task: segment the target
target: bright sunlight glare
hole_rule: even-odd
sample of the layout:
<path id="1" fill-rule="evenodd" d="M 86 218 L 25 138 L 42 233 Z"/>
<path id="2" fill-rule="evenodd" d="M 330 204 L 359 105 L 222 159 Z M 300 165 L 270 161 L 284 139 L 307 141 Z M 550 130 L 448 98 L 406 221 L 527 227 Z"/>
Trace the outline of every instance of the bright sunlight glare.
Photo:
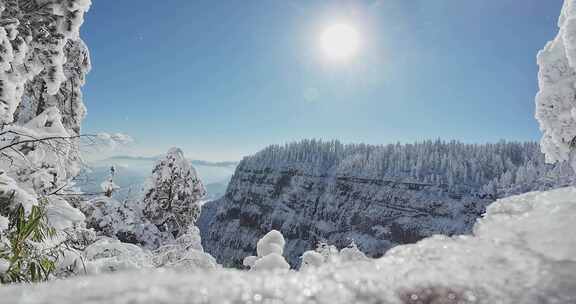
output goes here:
<path id="1" fill-rule="evenodd" d="M 323 53 L 328 59 L 335 60 L 344 60 L 353 57 L 357 52 L 359 47 L 360 41 L 358 33 L 355 28 L 347 24 L 339 23 L 341 24 L 335 24 L 328 27 L 322 32 L 321 39 L 321 45 Z"/>

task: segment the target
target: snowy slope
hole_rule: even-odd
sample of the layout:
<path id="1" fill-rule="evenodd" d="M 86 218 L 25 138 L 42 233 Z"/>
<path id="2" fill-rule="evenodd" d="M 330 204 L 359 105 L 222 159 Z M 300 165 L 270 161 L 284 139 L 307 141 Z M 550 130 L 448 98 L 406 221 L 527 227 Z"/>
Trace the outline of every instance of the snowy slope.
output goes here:
<path id="1" fill-rule="evenodd" d="M 0 298 L 7 303 L 61 303 L 297 303 L 535 303 L 576 303 L 576 240 L 571 233 L 576 230 L 576 188 L 564 188 L 558 190 L 539 193 L 530 193 L 498 201 L 489 207 L 485 216 L 475 224 L 473 235 L 452 237 L 435 236 L 411 245 L 398 246 L 379 259 L 370 261 L 327 266 L 302 272 L 277 273 L 228 270 L 189 272 L 156 271 L 120 273 L 102 276 L 84 277 L 33 286 L 23 285 L 0 288 Z"/>

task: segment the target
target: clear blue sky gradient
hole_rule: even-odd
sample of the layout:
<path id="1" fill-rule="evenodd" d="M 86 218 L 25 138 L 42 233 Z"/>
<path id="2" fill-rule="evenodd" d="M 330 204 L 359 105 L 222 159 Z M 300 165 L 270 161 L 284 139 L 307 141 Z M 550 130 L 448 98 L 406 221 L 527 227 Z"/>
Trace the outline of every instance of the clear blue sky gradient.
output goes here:
<path id="1" fill-rule="evenodd" d="M 85 129 L 88 133 L 102 131 L 127 133 L 136 139 L 135 154 L 152 155 L 164 152 L 171 146 L 179 146 L 192 158 L 214 160 L 235 160 L 271 144 L 306 138 L 339 139 L 345 142 L 385 143 L 414 141 L 433 138 L 456 139 L 468 142 L 492 142 L 500 139 L 519 140 L 539 140 L 540 134 L 533 113 L 537 82 L 536 52 L 557 33 L 556 21 L 563 0 L 382 0 L 378 1 L 292 0 L 162 0 L 95 0 L 81 32 L 91 51 L 94 66 L 84 90 L 88 111 Z M 352 61 L 335 64 L 323 59 L 318 40 L 323 27 L 338 22 L 354 24 L 362 37 L 362 48 Z"/>

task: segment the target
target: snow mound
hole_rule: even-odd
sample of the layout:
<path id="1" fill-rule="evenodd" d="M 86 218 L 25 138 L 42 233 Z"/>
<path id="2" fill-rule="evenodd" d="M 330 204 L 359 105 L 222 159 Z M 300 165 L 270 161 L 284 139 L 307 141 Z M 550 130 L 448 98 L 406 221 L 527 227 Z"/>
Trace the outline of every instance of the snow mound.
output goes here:
<path id="1" fill-rule="evenodd" d="M 257 257 L 253 256 L 249 256 L 244 259 L 243 264 L 253 270 L 283 271 L 290 269 L 290 265 L 286 261 L 282 255 L 283 253 L 285 242 L 283 235 L 278 230 L 272 230 L 260 239 L 257 243 Z"/>
<path id="2" fill-rule="evenodd" d="M 259 257 L 262 257 L 271 254 L 275 253 L 281 255 L 283 254 L 283 250 L 285 243 L 284 237 L 280 232 L 276 230 L 272 230 L 263 237 L 257 242 L 257 253 Z"/>
<path id="3" fill-rule="evenodd" d="M 12 286 L 0 289 L 0 298 L 7 303 L 114 303 L 374 303 L 576 303 L 576 241 L 572 234 L 576 229 L 576 188 L 564 188 L 548 192 L 526 194 L 498 201 L 489 207 L 483 219 L 477 222 L 472 236 L 443 237 L 435 236 L 412 245 L 397 246 L 380 259 L 357 263 L 329 264 L 304 272 L 290 271 L 286 273 L 221 270 L 187 273 L 162 270 L 130 272 L 57 281 L 35 286 Z"/>

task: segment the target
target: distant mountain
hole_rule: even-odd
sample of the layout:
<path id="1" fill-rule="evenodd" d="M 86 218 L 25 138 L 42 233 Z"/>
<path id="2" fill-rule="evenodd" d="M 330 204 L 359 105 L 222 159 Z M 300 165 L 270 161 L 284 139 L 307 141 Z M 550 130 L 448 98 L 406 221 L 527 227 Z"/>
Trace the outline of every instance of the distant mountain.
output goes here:
<path id="1" fill-rule="evenodd" d="M 109 174 L 111 165 L 115 167 L 116 171 L 115 183 L 119 185 L 121 189 L 115 193 L 115 198 L 120 200 L 128 198 L 135 198 L 141 196 L 142 192 L 147 180 L 151 175 L 153 166 L 160 156 L 144 157 L 146 156 L 131 156 L 119 155 L 100 160 L 89 162 L 88 166 L 77 180 L 77 185 L 83 192 L 92 193 L 100 192 L 100 184 Z M 189 160 L 198 173 L 207 190 L 205 201 L 216 199 L 223 195 L 238 162 L 230 161 L 215 162 L 200 160 Z"/>
<path id="2" fill-rule="evenodd" d="M 148 157 L 142 156 L 130 156 L 121 155 L 117 156 L 113 156 L 105 159 L 96 161 L 97 163 L 104 162 L 130 161 L 154 161 L 158 160 L 161 156 L 152 156 Z M 193 165 L 197 166 L 218 167 L 234 167 L 238 165 L 238 161 L 222 161 L 216 162 L 201 160 L 189 160 Z"/>
<path id="3" fill-rule="evenodd" d="M 235 168 L 238 164 L 240 162 L 232 161 L 212 162 L 208 161 L 198 160 L 191 160 L 192 165 L 197 166 L 201 166 L 220 167 L 233 167 Z"/>

